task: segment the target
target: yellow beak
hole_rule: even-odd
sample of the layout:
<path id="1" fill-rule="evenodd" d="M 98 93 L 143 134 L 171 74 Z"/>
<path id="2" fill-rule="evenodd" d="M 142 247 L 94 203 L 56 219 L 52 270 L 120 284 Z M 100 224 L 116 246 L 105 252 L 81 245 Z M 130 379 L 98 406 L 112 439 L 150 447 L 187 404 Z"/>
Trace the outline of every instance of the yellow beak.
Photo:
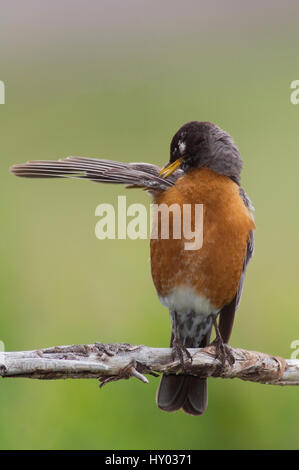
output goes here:
<path id="1" fill-rule="evenodd" d="M 182 163 L 183 157 L 181 157 L 179 158 L 168 166 L 161 169 L 159 176 L 161 176 L 164 178 L 166 178 L 173 173 L 176 169 L 180 167 L 181 163 Z"/>

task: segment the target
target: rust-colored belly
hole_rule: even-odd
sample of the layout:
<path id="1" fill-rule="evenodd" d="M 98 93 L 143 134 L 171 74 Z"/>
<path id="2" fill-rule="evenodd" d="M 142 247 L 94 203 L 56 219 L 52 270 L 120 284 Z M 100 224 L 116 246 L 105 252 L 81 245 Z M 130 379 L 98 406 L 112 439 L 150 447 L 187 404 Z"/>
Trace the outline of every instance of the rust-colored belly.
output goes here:
<path id="1" fill-rule="evenodd" d="M 151 269 L 154 284 L 160 297 L 165 297 L 177 288 L 186 286 L 198 295 L 208 299 L 217 310 L 231 301 L 236 293 L 240 279 L 250 230 L 255 228 L 254 222 L 239 193 L 239 187 L 232 180 L 207 169 L 194 169 L 178 180 L 174 186 L 154 199 L 156 204 L 179 204 L 183 213 L 183 204 L 203 204 L 203 243 L 201 248 L 197 250 L 185 250 L 185 243 L 190 241 L 183 238 L 174 240 L 170 231 L 170 239 L 151 239 Z M 192 217 L 191 221 L 194 228 L 194 210 L 191 210 Z M 158 234 L 160 229 L 159 223 Z"/>

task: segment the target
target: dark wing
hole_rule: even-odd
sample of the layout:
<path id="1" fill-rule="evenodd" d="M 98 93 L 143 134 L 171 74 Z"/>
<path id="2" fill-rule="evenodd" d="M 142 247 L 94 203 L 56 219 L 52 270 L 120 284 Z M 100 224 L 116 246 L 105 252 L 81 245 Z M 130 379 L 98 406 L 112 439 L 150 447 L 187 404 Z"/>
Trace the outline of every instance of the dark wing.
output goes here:
<path id="1" fill-rule="evenodd" d="M 56 161 L 30 161 L 24 164 L 18 164 L 11 167 L 11 172 L 20 177 L 37 178 L 72 178 L 87 179 L 95 182 L 110 183 L 119 183 L 134 187 L 144 188 L 150 191 L 164 191 L 175 184 L 176 180 L 182 175 L 182 171 L 178 170 L 171 175 L 166 179 L 161 178 L 159 175 L 161 168 L 155 165 L 143 163 L 126 163 L 114 161 L 91 158 L 77 157 L 69 157 Z"/>
<path id="2" fill-rule="evenodd" d="M 254 252 L 254 236 L 253 231 L 250 231 L 248 240 L 247 245 L 247 249 L 244 261 L 242 274 L 240 280 L 237 292 L 235 296 L 231 302 L 223 307 L 220 312 L 219 328 L 222 338 L 225 343 L 228 343 L 231 335 L 235 314 L 238 308 L 241 298 L 242 291 L 244 282 L 245 274 L 247 266 Z M 252 212 L 254 209 L 250 199 L 242 188 L 240 188 L 240 194 L 246 207 Z"/>

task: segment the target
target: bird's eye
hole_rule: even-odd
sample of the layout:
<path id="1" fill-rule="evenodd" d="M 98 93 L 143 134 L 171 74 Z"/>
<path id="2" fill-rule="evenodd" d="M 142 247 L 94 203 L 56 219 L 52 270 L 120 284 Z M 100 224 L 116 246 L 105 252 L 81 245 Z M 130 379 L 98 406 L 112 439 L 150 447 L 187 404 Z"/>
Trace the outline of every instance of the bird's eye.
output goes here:
<path id="1" fill-rule="evenodd" d="M 183 156 L 184 153 L 186 148 L 186 143 L 183 141 L 179 140 L 178 143 L 179 150 L 181 155 Z"/>

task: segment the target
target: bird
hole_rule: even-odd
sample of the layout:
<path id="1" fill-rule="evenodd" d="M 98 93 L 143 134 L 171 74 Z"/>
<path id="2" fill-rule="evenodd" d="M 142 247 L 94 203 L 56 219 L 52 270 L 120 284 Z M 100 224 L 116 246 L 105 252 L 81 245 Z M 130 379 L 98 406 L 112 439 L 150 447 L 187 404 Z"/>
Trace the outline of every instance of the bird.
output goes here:
<path id="1" fill-rule="evenodd" d="M 191 121 L 180 127 L 171 140 L 169 161 L 162 167 L 148 163 L 129 163 L 86 157 L 69 157 L 58 160 L 38 160 L 12 166 L 10 171 L 17 176 L 31 178 L 72 178 L 87 179 L 97 183 L 120 183 L 129 188 L 143 188 L 152 196 L 154 204 L 170 206 L 175 203 L 181 208 L 188 203 L 192 207 L 199 203 L 203 206 L 202 244 L 199 249 L 186 250 L 184 235 L 176 239 L 170 230 L 168 238 L 161 238 L 161 219 L 158 219 L 158 237 L 151 237 L 150 244 L 151 274 L 160 301 L 169 311 L 172 325 L 170 345 L 174 356 L 178 358 L 183 369 L 181 374 L 163 374 L 156 395 L 157 406 L 163 411 L 172 412 L 181 409 L 189 415 L 200 416 L 206 411 L 208 401 L 207 378 L 188 374 L 187 364 L 192 358 L 188 348 L 203 348 L 214 343 L 218 355 L 222 361 L 231 360 L 228 344 L 232 331 L 235 315 L 240 303 L 246 269 L 254 251 L 254 208 L 250 199 L 241 185 L 242 160 L 238 149 L 231 136 L 214 123 L 203 121 Z M 216 333 L 215 341 L 210 343 L 213 326 Z M 194 216 L 190 218 L 194 227 Z"/>

